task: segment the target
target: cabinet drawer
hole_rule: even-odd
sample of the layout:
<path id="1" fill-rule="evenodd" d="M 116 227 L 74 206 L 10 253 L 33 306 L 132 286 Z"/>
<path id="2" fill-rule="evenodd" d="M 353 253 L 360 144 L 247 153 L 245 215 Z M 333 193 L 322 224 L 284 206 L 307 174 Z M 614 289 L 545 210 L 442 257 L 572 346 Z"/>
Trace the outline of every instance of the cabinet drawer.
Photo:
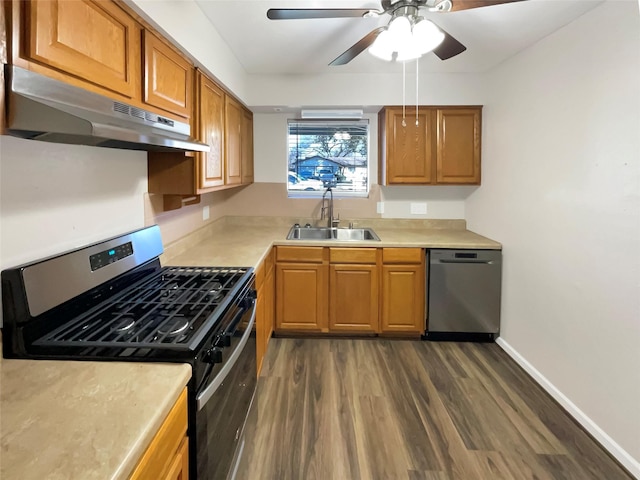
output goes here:
<path id="1" fill-rule="evenodd" d="M 418 264 L 422 263 L 423 255 L 423 249 L 417 248 L 383 248 L 383 263 L 388 264 L 388 263 L 403 264 Z"/>
<path id="2" fill-rule="evenodd" d="M 366 264 L 376 264 L 376 248 L 330 248 L 330 262 L 333 263 Z"/>
<path id="3" fill-rule="evenodd" d="M 322 263 L 324 255 L 323 247 L 296 247 L 281 246 L 277 247 L 276 260 L 278 262 L 299 262 Z"/>

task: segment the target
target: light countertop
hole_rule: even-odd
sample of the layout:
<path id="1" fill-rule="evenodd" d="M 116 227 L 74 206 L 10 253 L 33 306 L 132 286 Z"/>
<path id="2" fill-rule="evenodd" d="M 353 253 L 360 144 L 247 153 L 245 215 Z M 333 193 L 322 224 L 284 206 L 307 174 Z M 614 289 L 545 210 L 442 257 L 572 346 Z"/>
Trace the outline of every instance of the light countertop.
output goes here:
<path id="1" fill-rule="evenodd" d="M 190 378 L 192 368 L 185 364 L 139 363 L 0 359 L 0 412 L 1 456 L 0 477 L 4 480 L 91 480 L 124 479 L 128 478 Z"/>
<path id="2" fill-rule="evenodd" d="M 464 220 L 433 220 L 423 222 L 375 219 L 358 221 L 355 227 L 372 227 L 381 241 L 315 241 L 285 240 L 291 226 L 297 220 L 278 217 L 224 217 L 166 247 L 161 261 L 165 265 L 196 266 L 238 266 L 257 267 L 273 245 L 321 246 L 326 247 L 344 246 L 359 247 L 407 247 L 473 249 L 502 249 L 502 244 L 466 229 Z M 304 225 L 304 221 L 298 222 Z"/>

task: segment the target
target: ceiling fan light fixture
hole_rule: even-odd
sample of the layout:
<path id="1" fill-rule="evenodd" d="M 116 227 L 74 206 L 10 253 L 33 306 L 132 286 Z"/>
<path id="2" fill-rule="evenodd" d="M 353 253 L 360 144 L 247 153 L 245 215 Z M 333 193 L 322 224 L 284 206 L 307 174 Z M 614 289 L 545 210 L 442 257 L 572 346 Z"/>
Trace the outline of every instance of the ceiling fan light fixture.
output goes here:
<path id="1" fill-rule="evenodd" d="M 398 16 L 393 19 L 385 30 L 378 35 L 368 51 L 376 57 L 386 61 L 407 61 L 417 59 L 436 48 L 445 39 L 445 34 L 434 24 L 430 21 L 419 17 Z M 414 20 L 415 24 L 411 25 Z"/>
<path id="2" fill-rule="evenodd" d="M 431 51 L 441 44 L 445 37 L 444 33 L 434 24 L 430 20 L 423 19 L 414 24 L 412 33 L 414 46 L 422 54 L 427 53 Z"/>

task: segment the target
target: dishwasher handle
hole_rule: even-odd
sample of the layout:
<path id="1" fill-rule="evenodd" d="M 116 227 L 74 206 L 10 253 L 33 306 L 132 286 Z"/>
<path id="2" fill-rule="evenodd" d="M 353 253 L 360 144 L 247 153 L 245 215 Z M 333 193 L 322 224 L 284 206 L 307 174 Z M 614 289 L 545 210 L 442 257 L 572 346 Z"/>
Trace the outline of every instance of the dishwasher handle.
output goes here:
<path id="1" fill-rule="evenodd" d="M 502 258 L 501 251 L 495 250 L 458 250 L 436 249 L 430 251 L 430 265 L 445 264 L 466 264 L 489 265 L 500 265 Z"/>

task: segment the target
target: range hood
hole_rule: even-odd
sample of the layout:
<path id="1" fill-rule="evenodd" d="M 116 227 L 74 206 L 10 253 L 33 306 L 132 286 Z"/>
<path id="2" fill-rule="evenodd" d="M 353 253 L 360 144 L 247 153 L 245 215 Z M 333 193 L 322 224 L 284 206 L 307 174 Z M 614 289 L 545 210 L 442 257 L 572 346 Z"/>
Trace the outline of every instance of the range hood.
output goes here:
<path id="1" fill-rule="evenodd" d="M 15 66 L 6 65 L 7 89 L 7 127 L 4 133 L 22 138 L 52 142 L 134 150 L 157 151 L 209 151 L 209 146 L 190 137 L 190 125 L 123 103 Z"/>

